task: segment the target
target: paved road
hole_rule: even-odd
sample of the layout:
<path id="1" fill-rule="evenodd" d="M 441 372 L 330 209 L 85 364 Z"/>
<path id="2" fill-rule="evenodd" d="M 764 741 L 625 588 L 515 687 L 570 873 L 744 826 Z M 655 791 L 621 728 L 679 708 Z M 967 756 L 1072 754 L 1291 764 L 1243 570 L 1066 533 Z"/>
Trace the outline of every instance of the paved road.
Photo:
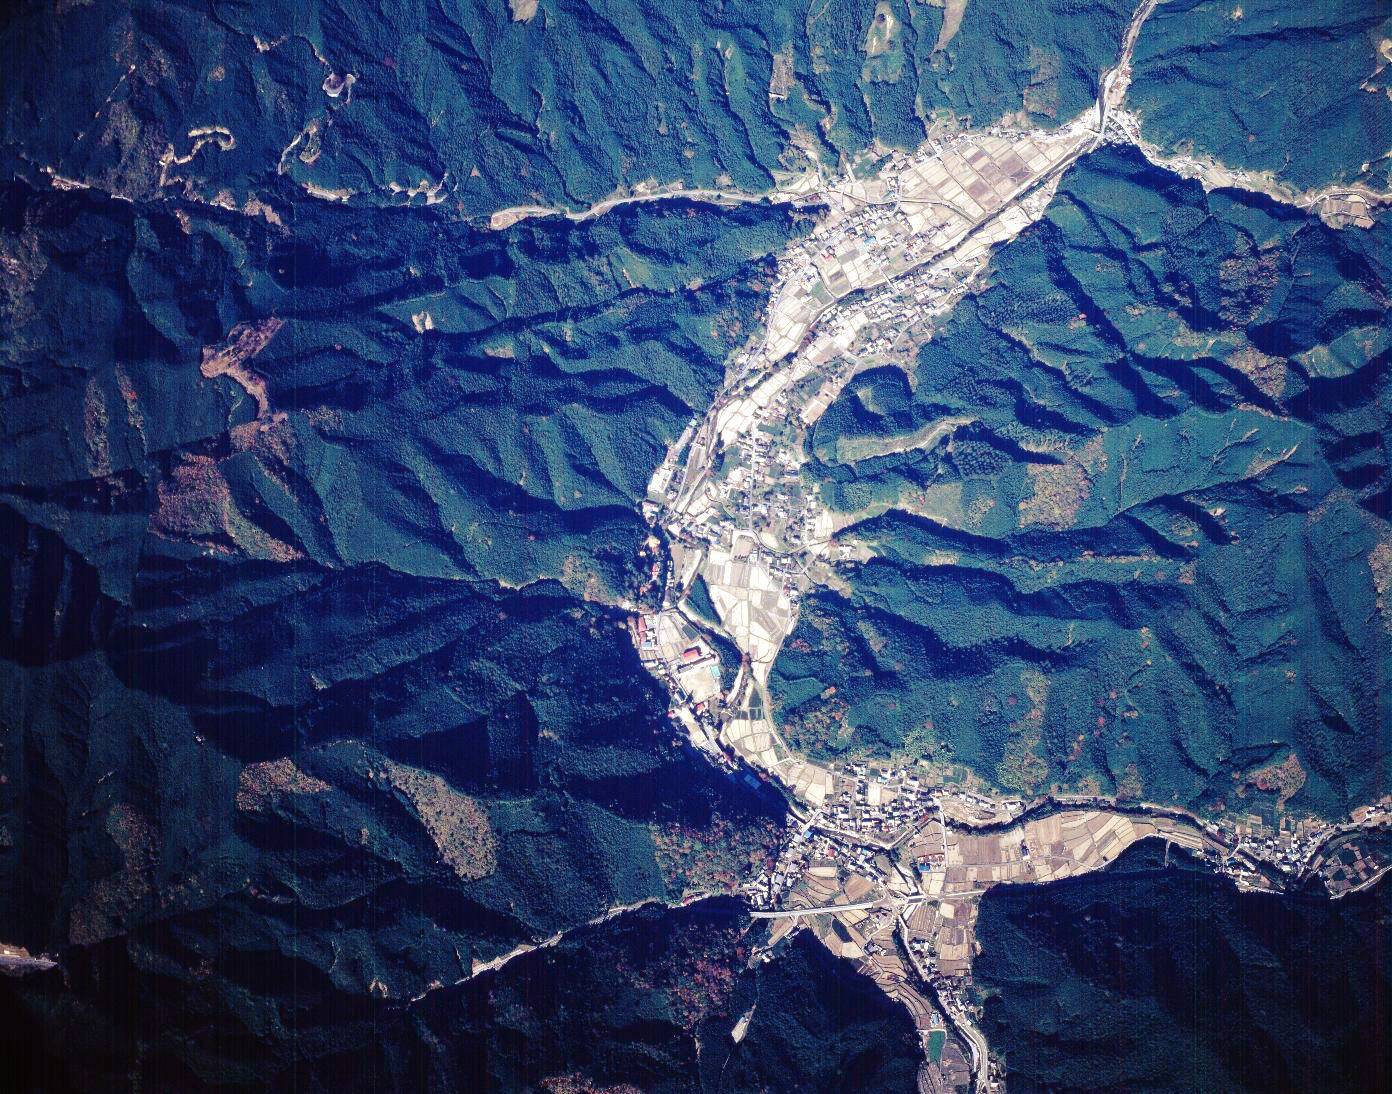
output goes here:
<path id="1" fill-rule="evenodd" d="M 751 913 L 753 918 L 767 919 L 790 918 L 848 910 L 868 909 L 879 905 L 883 899 L 878 899 L 854 903 L 826 905 L 817 907 L 800 909 L 782 909 L 755 911 Z"/>

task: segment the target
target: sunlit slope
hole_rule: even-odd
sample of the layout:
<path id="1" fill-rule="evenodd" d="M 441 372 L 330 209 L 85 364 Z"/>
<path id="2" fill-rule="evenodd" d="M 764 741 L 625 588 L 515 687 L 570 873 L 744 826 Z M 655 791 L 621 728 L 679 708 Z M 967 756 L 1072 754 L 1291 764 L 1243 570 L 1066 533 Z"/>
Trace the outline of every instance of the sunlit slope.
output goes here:
<path id="1" fill-rule="evenodd" d="M 0 302 L 5 394 L 0 461 L 0 684 L 6 697 L 0 787 L 2 936 L 73 953 L 151 993 L 152 976 L 227 1037 L 142 1061 L 91 1056 L 93 1074 L 137 1074 L 180 1060 L 177 1087 L 244 1065 L 245 1082 L 263 1086 L 291 1033 L 289 1009 L 322 1006 L 312 1025 L 342 1050 L 344 998 L 404 1000 L 524 944 L 636 901 L 733 888 L 759 846 L 776 836 L 779 808 L 674 747 L 661 688 L 640 665 L 616 605 L 650 577 L 638 500 L 667 445 L 705 406 L 758 310 L 768 257 L 800 229 L 781 211 L 763 207 L 716 212 L 682 203 L 622 210 L 591 224 L 527 223 L 503 233 L 478 233 L 431 210 L 366 211 L 311 204 L 288 226 L 218 210 L 123 203 L 92 192 L 50 193 L 14 183 L 0 192 L 0 243 L 17 271 Z M 101 990 L 80 976 L 70 994 L 73 1024 L 88 1027 Z"/>
<path id="2" fill-rule="evenodd" d="M 547 575 L 611 599 L 633 578 L 644 525 L 636 509 L 651 469 L 719 382 L 725 357 L 756 321 L 764 260 L 796 230 L 785 213 L 751 207 L 720 214 L 681 204 L 620 212 L 590 225 L 523 225 L 503 234 L 477 233 L 427 212 L 369 213 L 318 207 L 289 232 L 217 213 L 182 226 L 173 216 L 77 196 L 40 197 L 15 189 L 9 198 L 32 223 L 27 246 L 72 258 L 38 265 L 17 288 L 21 303 L 7 322 L 8 356 L 17 373 L 33 375 L 8 401 L 0 475 L 29 487 L 24 504 L 78 547 L 101 540 L 103 587 L 122 598 L 129 596 L 131 555 L 151 524 L 174 553 L 212 554 L 206 566 L 235 565 L 239 556 L 333 568 L 372 561 L 411 575 L 502 579 L 515 585 Z M 102 518 L 85 508 L 58 521 L 60 486 L 95 474 L 148 483 L 148 493 Z M 248 353 L 241 321 L 255 318 L 261 334 Z M 45 367 L 55 352 L 73 366 L 59 373 Z"/>
<path id="3" fill-rule="evenodd" d="M 1158 6 L 1145 24 L 1138 40 L 1128 103 L 1141 118 L 1143 135 L 1168 150 L 1210 156 L 1230 167 L 1272 172 L 1298 190 L 1334 183 L 1364 181 L 1385 189 L 1392 166 L 1392 71 L 1392 14 L 1382 0 L 1342 0 L 1338 3 L 1312 3 L 1301 0 L 1171 0 Z"/>
<path id="4" fill-rule="evenodd" d="M 1102 151 L 1069 174 L 1045 220 L 999 254 L 987 289 L 959 307 L 907 374 L 888 366 L 861 372 L 827 413 L 808 442 L 821 492 L 846 526 L 840 537 L 874 556 L 806 600 L 798 627 L 774 668 L 773 686 L 788 740 L 816 754 L 906 752 L 962 761 L 999 787 L 1032 791 L 1056 785 L 1204 805 L 1265 806 L 1298 794 L 1305 807 L 1338 813 L 1378 792 L 1385 756 L 1392 636 L 1386 592 L 1392 539 L 1388 513 L 1387 230 L 1337 232 L 1269 202 L 1183 183 L 1126 152 Z M 891 447 L 895 437 L 930 438 L 928 447 L 841 463 L 869 442 Z"/>
<path id="5" fill-rule="evenodd" d="M 182 191 L 242 208 L 253 197 L 283 208 L 286 192 L 369 205 L 440 201 L 474 215 L 514 205 L 588 206 L 614 191 L 648 181 L 763 191 L 779 173 L 859 152 L 874 142 L 913 148 L 936 116 L 946 114 L 981 125 L 1022 113 L 1037 124 L 1061 124 L 1094 100 L 1098 73 L 1114 61 L 1130 5 L 1111 0 L 1059 0 L 938 6 L 913 0 L 835 0 L 790 4 L 612 4 L 594 0 L 546 0 L 539 4 L 472 0 L 445 4 L 261 4 L 223 9 L 212 19 L 193 9 L 149 5 L 97 6 L 17 17 L 5 34 L 23 91 L 4 102 L 0 128 L 10 164 L 36 175 L 43 169 L 135 197 Z M 952 10 L 955 28 L 944 34 L 944 10 Z"/>

